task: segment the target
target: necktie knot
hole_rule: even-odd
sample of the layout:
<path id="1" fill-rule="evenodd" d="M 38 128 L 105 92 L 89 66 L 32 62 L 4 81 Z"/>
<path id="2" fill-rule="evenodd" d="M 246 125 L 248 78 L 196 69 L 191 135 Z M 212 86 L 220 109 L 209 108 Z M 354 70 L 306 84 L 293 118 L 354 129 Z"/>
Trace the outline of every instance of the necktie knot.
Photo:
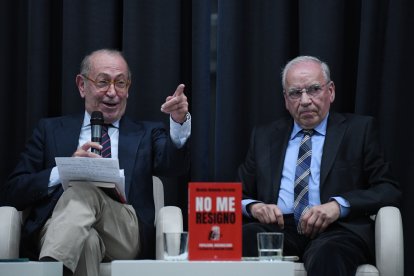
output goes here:
<path id="1" fill-rule="evenodd" d="M 103 124 L 102 126 L 102 130 L 106 132 L 108 132 L 109 128 L 114 126 L 111 124 Z"/>
<path id="2" fill-rule="evenodd" d="M 314 133 L 314 129 L 302 129 L 302 134 L 303 132 L 304 136 L 312 136 Z"/>

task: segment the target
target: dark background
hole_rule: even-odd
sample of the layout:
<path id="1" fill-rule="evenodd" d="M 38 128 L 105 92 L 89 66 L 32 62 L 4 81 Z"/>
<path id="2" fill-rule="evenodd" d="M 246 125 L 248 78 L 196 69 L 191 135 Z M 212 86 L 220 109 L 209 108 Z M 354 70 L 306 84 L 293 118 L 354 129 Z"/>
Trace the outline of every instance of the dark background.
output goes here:
<path id="1" fill-rule="evenodd" d="M 191 174 L 166 188 L 166 203 L 181 206 L 185 211 L 187 181 L 232 181 L 237 167 L 246 154 L 250 132 L 254 125 L 271 121 L 285 113 L 280 77 L 281 68 L 290 59 L 298 55 L 314 55 L 327 62 L 331 68 L 331 75 L 336 85 L 335 111 L 372 115 L 378 119 L 385 152 L 401 185 L 404 196 L 402 206 L 405 240 L 405 275 L 414 275 L 414 266 L 409 260 L 413 258 L 414 240 L 412 235 L 414 226 L 410 219 L 410 198 L 414 193 L 410 178 L 414 168 L 410 155 L 414 154 L 412 122 L 414 103 L 413 83 L 414 66 L 414 1 L 408 0 L 273 0 L 180 0 L 4 0 L 0 12 L 0 63 L 0 81 L 1 89 L 0 114 L 2 155 L 0 181 L 6 181 L 37 121 L 41 118 L 83 111 L 83 103 L 75 85 L 75 77 L 79 70 L 79 64 L 84 55 L 98 48 L 117 48 L 124 52 L 133 74 L 127 113 L 135 119 L 168 121 L 168 116 L 160 112 L 160 106 L 168 95 L 172 94 L 179 83 L 185 83 L 192 116 L 192 163 Z"/>

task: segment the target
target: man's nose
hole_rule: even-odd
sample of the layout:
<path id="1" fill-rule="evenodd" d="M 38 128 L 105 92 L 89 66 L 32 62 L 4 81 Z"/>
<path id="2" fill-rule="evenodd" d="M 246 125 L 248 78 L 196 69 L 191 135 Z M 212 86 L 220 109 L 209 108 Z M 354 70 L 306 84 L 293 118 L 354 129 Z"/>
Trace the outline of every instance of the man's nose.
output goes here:
<path id="1" fill-rule="evenodd" d="M 300 99 L 300 103 L 304 105 L 307 105 L 311 103 L 311 97 L 306 93 L 308 92 L 303 91 L 303 93 L 301 95 Z"/>
<path id="2" fill-rule="evenodd" d="M 108 89 L 106 93 L 108 96 L 112 97 L 116 96 L 117 93 L 115 87 L 115 83 L 110 83 Z"/>

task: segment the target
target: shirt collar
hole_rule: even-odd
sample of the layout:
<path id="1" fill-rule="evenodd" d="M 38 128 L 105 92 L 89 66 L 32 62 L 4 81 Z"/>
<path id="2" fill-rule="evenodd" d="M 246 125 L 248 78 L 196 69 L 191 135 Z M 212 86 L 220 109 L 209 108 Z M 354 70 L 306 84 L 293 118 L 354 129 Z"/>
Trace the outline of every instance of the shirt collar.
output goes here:
<path id="1" fill-rule="evenodd" d="M 85 110 L 84 118 L 82 127 L 90 126 L 90 123 L 91 115 Z M 118 121 L 113 122 L 111 125 L 116 128 L 119 128 L 119 124 L 120 120 L 116 120 Z"/>
<path id="2" fill-rule="evenodd" d="M 315 134 L 323 135 L 324 136 L 326 135 L 327 121 L 327 120 L 329 116 L 329 112 L 326 117 L 322 120 L 320 124 L 314 128 Z M 295 138 L 299 133 L 302 129 L 294 120 L 294 125 L 290 138 L 291 140 Z"/>

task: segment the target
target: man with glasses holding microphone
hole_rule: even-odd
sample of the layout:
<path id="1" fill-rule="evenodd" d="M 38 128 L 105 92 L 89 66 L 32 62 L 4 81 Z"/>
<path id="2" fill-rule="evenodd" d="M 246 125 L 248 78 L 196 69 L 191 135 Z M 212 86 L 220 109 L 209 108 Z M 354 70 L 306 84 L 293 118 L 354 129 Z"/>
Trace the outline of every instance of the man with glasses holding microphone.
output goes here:
<path id="1" fill-rule="evenodd" d="M 312 56 L 300 56 L 287 63 L 282 73 L 285 105 L 291 116 L 263 126 L 256 127 L 252 132 L 250 146 L 245 161 L 239 168 L 238 175 L 243 184 L 243 214 L 247 221 L 243 226 L 243 256 L 258 256 L 256 235 L 260 232 L 284 232 L 284 255 L 299 256 L 304 263 L 308 276 L 317 275 L 355 275 L 358 265 L 374 261 L 374 234 L 370 215 L 376 214 L 382 206 L 398 206 L 401 195 L 398 184 L 390 174 L 389 164 L 384 160 L 380 147 L 378 134 L 372 117 L 330 112 L 330 106 L 335 98 L 335 87 L 330 78 L 330 72 L 327 64 Z"/>
<path id="2" fill-rule="evenodd" d="M 128 99 L 131 75 L 128 65 L 121 52 L 109 49 L 102 49 L 94 52 L 84 58 L 81 65 L 81 73 L 75 77 L 80 96 L 85 100 L 85 112 L 81 114 L 41 120 L 28 143 L 15 170 L 11 175 L 8 182 L 1 187 L 5 200 L 4 204 L 16 207 L 19 211 L 30 207 L 30 212 L 22 230 L 22 244 L 28 252 L 44 261 L 63 261 L 65 275 L 99 275 L 99 262 L 119 259 L 153 258 L 155 249 L 154 209 L 152 176 L 177 176 L 185 174 L 189 168 L 189 151 L 187 143 L 191 130 L 191 125 L 187 99 L 184 93 L 184 85 L 180 84 L 172 96 L 168 96 L 161 107 L 161 111 L 170 115 L 170 132 L 166 131 L 161 123 L 141 122 L 132 120 L 124 115 Z M 102 158 L 90 149 L 102 150 L 102 145 L 91 141 L 91 114 L 96 111 L 102 112 L 104 124 L 110 125 L 107 133 L 111 143 L 109 156 L 119 159 L 120 168 L 124 169 L 127 204 L 114 200 L 94 185 L 74 185 L 63 192 L 60 178 L 54 158 L 68 156 Z"/>

